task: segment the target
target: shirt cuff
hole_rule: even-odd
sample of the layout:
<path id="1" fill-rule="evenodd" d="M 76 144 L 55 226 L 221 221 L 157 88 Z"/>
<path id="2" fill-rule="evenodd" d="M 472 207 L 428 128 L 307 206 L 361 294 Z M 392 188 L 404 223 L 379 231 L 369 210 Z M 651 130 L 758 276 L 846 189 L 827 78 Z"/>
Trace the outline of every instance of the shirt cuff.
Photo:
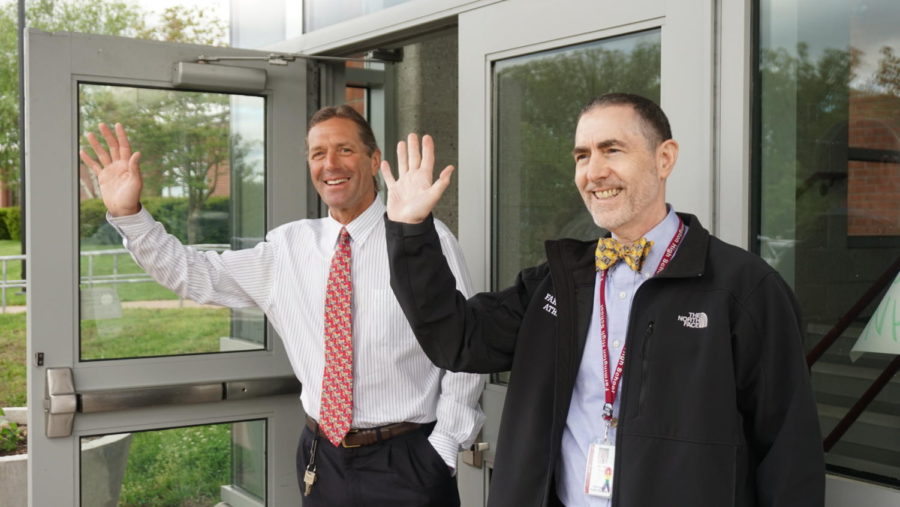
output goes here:
<path id="1" fill-rule="evenodd" d="M 459 444 L 448 435 L 432 431 L 428 438 L 428 440 L 440 456 L 445 462 L 447 466 L 455 470 L 457 467 L 457 456 L 459 448 Z"/>
<path id="2" fill-rule="evenodd" d="M 111 215 L 107 212 L 106 217 L 107 222 L 125 238 L 133 238 L 144 234 L 150 231 L 156 223 L 152 216 L 143 206 L 137 214 L 115 217 Z"/>

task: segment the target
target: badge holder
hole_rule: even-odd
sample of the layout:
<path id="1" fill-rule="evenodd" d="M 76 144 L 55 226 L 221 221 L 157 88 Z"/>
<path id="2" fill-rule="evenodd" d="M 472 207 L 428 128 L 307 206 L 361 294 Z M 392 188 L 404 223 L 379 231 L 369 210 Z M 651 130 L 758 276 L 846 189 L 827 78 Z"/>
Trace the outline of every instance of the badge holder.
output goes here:
<path id="1" fill-rule="evenodd" d="M 615 445 L 609 442 L 609 428 L 616 426 L 617 420 L 611 417 L 611 406 L 604 408 L 604 418 L 606 422 L 604 435 L 602 439 L 598 439 L 590 444 L 586 465 L 584 491 L 588 495 L 608 499 L 612 498 L 613 483 L 615 468 Z"/>

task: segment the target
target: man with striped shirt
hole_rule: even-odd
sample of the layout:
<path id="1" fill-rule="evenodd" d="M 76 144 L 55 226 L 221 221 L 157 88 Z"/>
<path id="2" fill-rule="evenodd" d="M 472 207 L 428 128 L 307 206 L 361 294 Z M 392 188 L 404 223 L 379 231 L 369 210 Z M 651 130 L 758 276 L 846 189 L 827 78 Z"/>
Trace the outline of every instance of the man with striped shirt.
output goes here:
<path id="1" fill-rule="evenodd" d="M 320 109 L 310 121 L 306 140 L 311 181 L 330 210 L 328 217 L 295 221 L 274 229 L 255 248 L 221 253 L 199 252 L 184 246 L 139 205 L 142 182 L 139 165 L 140 152 L 132 152 L 124 128 L 118 123 L 113 133 L 105 124 L 99 127 L 107 148 L 90 132 L 87 137 L 97 159 L 82 150 L 81 159 L 97 176 L 110 222 L 118 231 L 139 264 L 161 284 L 196 302 L 262 309 L 282 339 L 294 371 L 304 388 L 300 398 L 308 418 L 297 452 L 297 473 L 306 506 L 377 505 L 393 506 L 460 505 L 454 475 L 457 451 L 471 444 L 485 418 L 477 403 L 483 384 L 479 375 L 446 372 L 434 366 L 421 350 L 391 290 L 383 217 L 385 209 L 378 195 L 376 175 L 382 157 L 368 123 L 349 106 Z M 445 225 L 438 224 L 441 247 L 463 294 L 471 294 L 471 284 L 458 244 Z M 327 301 L 335 294 L 344 295 L 349 315 L 334 319 Z M 328 387 L 333 379 L 346 382 L 343 388 Z M 341 277 L 333 274 L 338 263 L 346 270 Z M 345 330 L 333 330 L 337 321 L 346 322 Z M 344 341 L 332 346 L 328 335 Z M 343 374 L 333 374 L 336 364 Z M 344 421 L 349 429 L 333 422 Z M 337 279 L 345 285 L 334 288 Z"/>

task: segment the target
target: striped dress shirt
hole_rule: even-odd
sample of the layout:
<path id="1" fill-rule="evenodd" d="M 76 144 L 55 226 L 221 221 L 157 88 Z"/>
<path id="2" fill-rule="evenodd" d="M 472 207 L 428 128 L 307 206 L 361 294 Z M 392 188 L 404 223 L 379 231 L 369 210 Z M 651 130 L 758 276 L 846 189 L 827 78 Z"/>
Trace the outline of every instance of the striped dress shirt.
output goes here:
<path id="1" fill-rule="evenodd" d="M 612 504 L 611 500 L 589 495 L 585 493 L 585 477 L 589 445 L 604 434 L 606 423 L 602 418 L 606 381 L 603 375 L 600 330 L 599 291 L 599 273 L 596 273 L 592 314 L 580 367 L 577 375 L 561 444 L 561 458 L 558 463 L 557 478 L 557 496 L 568 507 L 608 507 Z M 622 261 L 609 268 L 605 292 L 607 316 L 610 375 L 615 368 L 627 340 L 627 332 L 632 302 L 637 290 L 645 281 L 654 276 L 668 246 L 678 230 L 680 219 L 669 205 L 666 218 L 643 236 L 654 243 L 643 263 L 641 271 L 635 272 Z M 619 418 L 621 401 L 621 383 L 613 405 L 613 415 Z M 615 445 L 616 439 L 616 428 L 609 428 L 608 439 Z M 628 455 L 621 458 L 627 461 Z"/>
<path id="2" fill-rule="evenodd" d="M 254 248 L 217 253 L 195 251 L 170 234 L 144 210 L 132 216 L 106 218 L 124 238 L 124 243 L 140 266 L 161 284 L 187 299 L 230 307 L 257 307 L 262 309 L 283 341 L 293 371 L 304 387 L 300 397 L 305 413 L 318 420 L 324 362 L 324 301 L 329 268 L 342 225 L 331 217 L 300 220 L 275 228 Z M 345 226 L 351 236 L 353 299 L 353 428 L 366 428 L 404 421 L 423 423 L 438 420 L 429 440 L 448 465 L 455 468 L 457 450 L 471 444 L 485 419 L 478 402 L 483 385 L 480 375 L 446 372 L 434 366 L 421 349 L 391 289 L 383 215 L 386 210 L 379 196 L 365 212 Z M 471 295 L 471 283 L 458 243 L 444 224 L 437 223 L 441 245 L 461 293 Z"/>

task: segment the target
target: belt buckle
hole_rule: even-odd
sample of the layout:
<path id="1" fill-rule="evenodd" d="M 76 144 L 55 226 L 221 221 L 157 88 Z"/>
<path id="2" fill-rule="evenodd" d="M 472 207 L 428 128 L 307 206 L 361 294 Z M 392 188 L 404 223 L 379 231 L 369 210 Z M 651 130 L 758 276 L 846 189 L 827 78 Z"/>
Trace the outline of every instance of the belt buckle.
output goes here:
<path id="1" fill-rule="evenodd" d="M 359 432 L 359 430 L 357 429 L 350 429 L 347 434 L 341 441 L 341 443 L 342 447 L 347 448 L 357 448 L 362 446 L 362 444 L 352 445 L 347 443 L 347 438 L 348 436 Z"/>

